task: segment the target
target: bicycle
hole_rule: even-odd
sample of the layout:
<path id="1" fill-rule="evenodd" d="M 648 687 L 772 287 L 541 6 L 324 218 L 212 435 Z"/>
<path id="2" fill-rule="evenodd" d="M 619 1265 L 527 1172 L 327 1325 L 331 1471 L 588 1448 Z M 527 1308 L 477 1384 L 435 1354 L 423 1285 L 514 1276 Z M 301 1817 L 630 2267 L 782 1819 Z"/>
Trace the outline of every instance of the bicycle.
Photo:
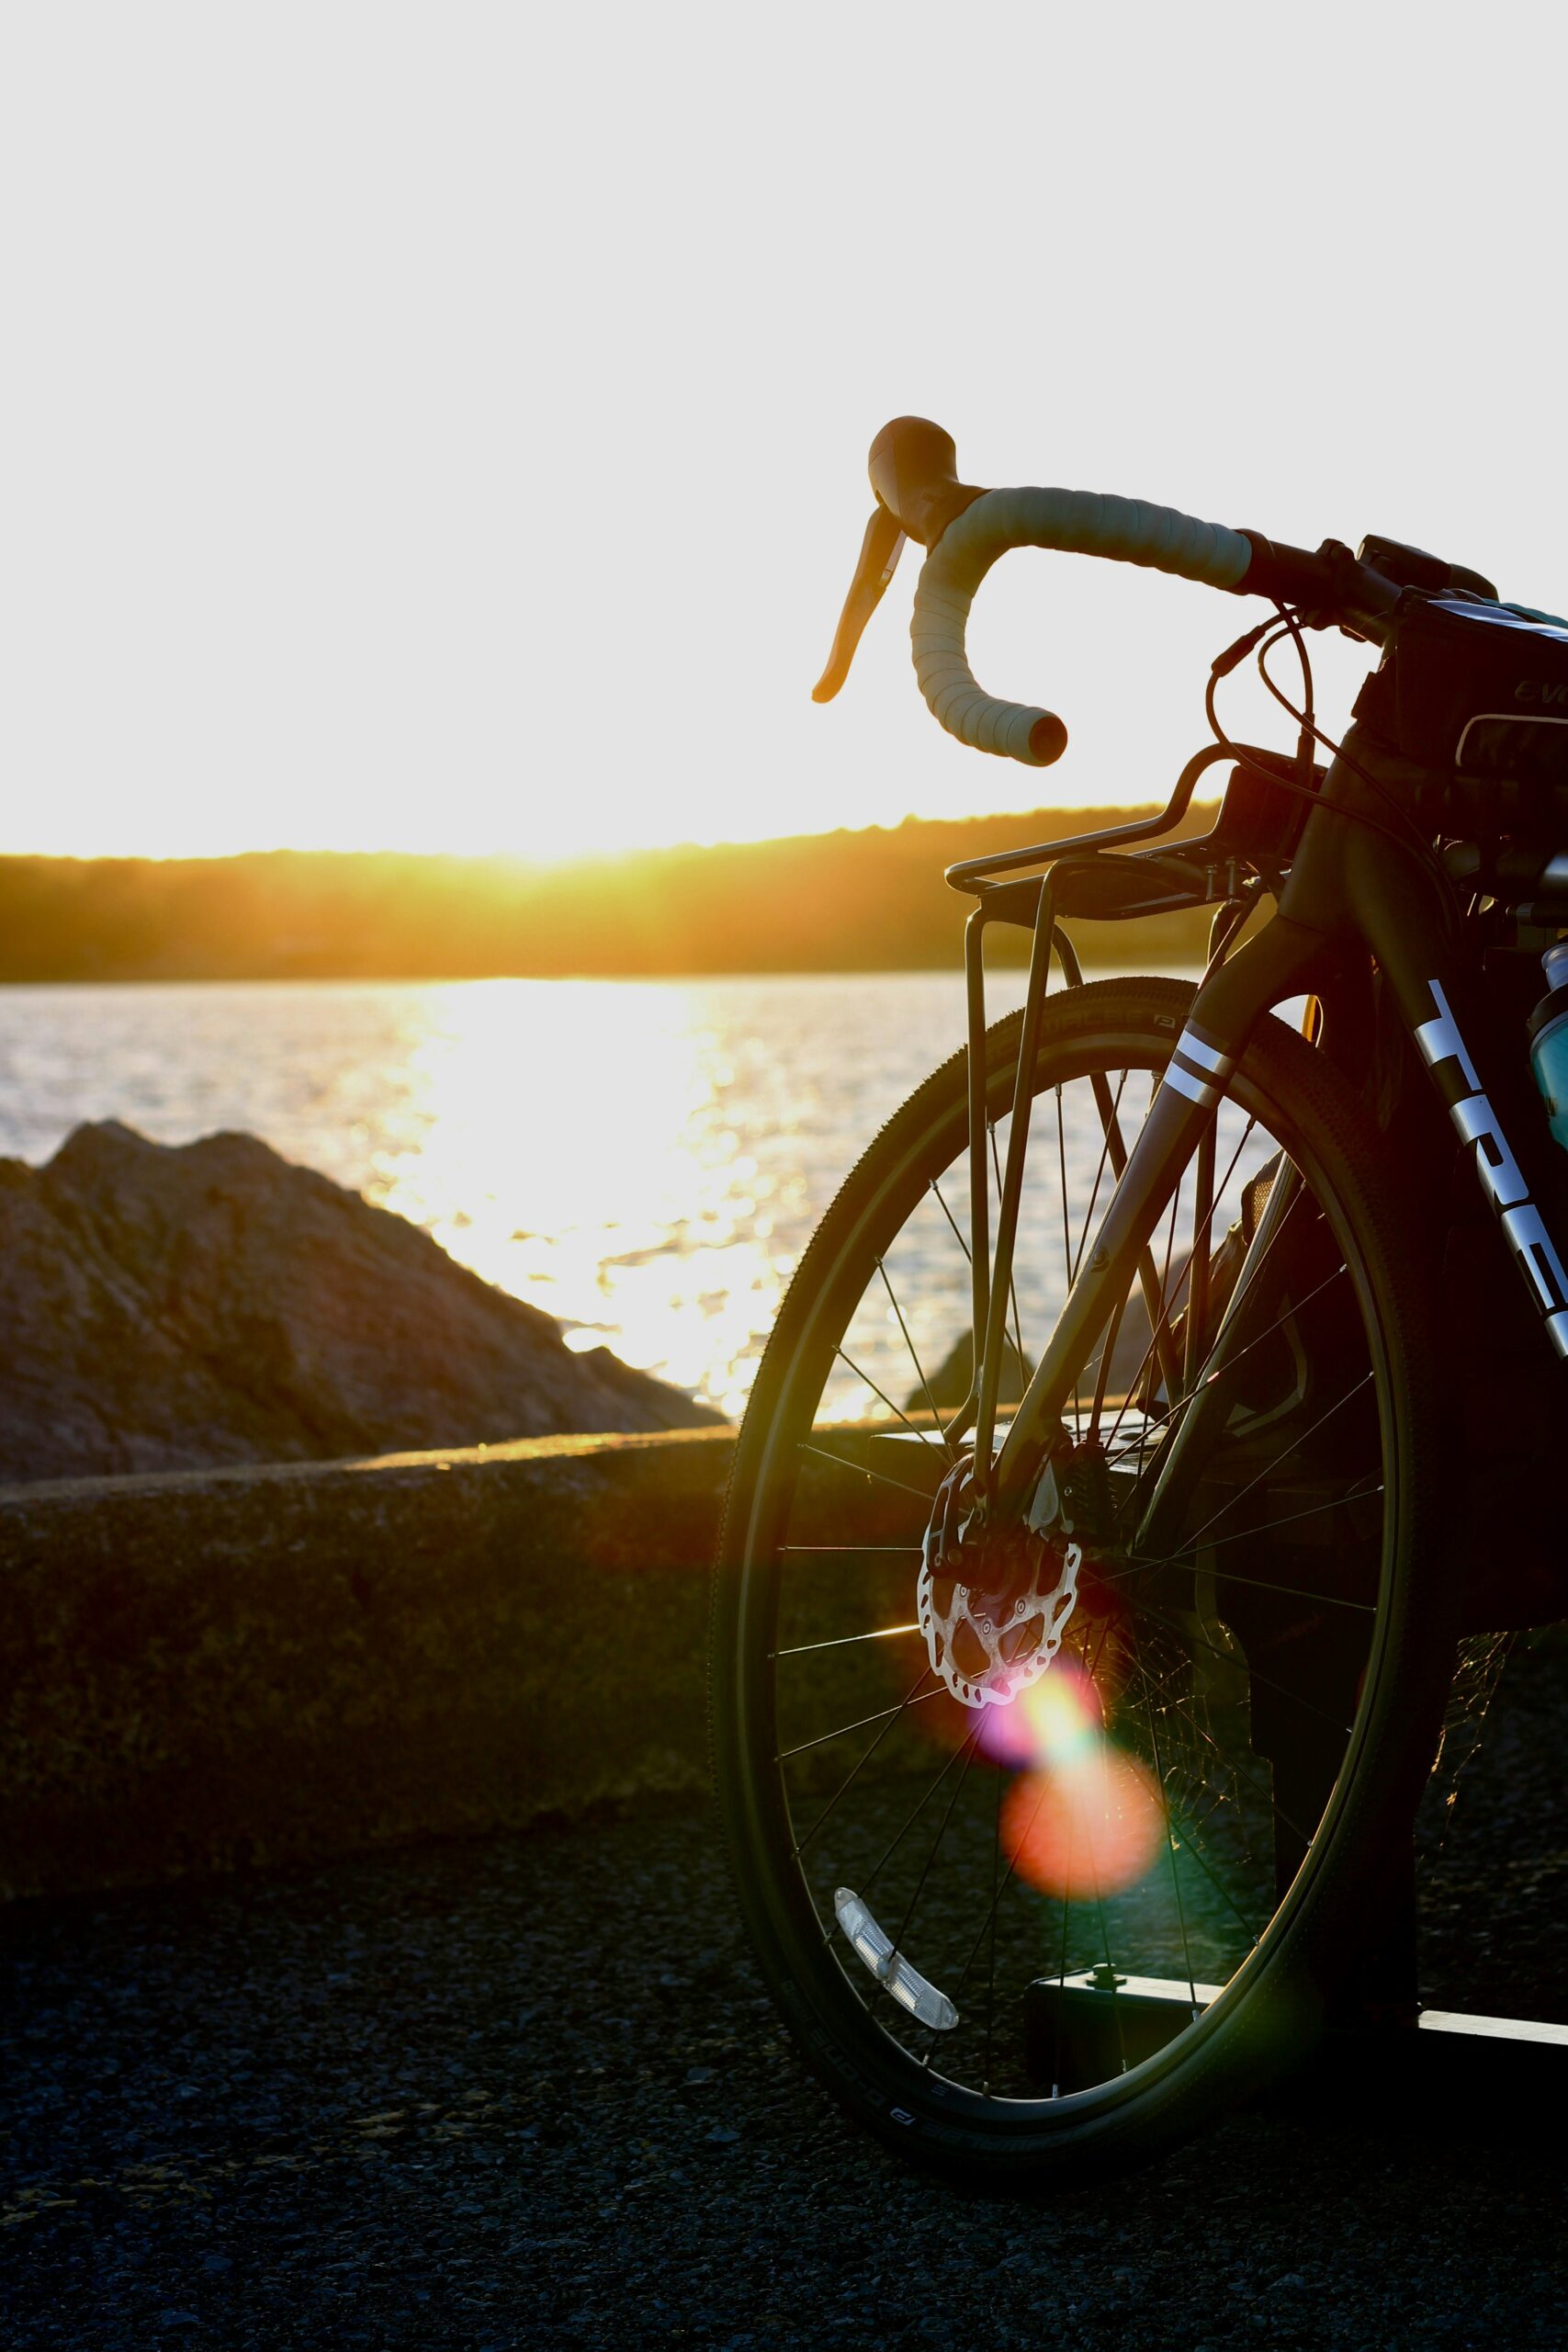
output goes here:
<path id="1" fill-rule="evenodd" d="M 872 445 L 873 514 L 818 700 L 835 694 L 908 537 L 927 547 L 911 629 L 919 684 L 940 723 L 976 749 L 1045 766 L 1066 745 L 1059 718 L 983 693 L 964 654 L 970 603 L 993 561 L 1021 545 L 1133 560 L 1269 603 L 1270 612 L 1214 662 L 1206 699 L 1212 731 L 1156 818 L 953 866 L 947 880 L 966 894 L 967 1043 L 898 1110 L 843 1185 L 793 1278 L 741 1427 L 714 1583 L 711 1713 L 717 1792 L 745 1921 L 771 1992 L 814 2069 L 859 2120 L 915 2161 L 990 2188 L 1071 2186 L 1163 2151 L 1296 2062 L 1325 2018 L 1414 2014 L 1402 1857 L 1438 1743 L 1461 1627 L 1563 1612 L 1548 1523 L 1529 1576 L 1515 1518 L 1509 1594 L 1466 1592 L 1456 1362 L 1434 1294 L 1468 1249 L 1529 1395 L 1550 1413 L 1550 1353 L 1568 1354 L 1568 1182 L 1530 1079 L 1507 985 L 1568 920 L 1568 630 L 1472 572 L 1387 538 L 1305 551 L 1113 497 L 964 485 L 940 428 L 901 418 Z M 1214 908 L 1201 981 L 1086 979 L 1062 920 Z M 1340 746 L 1317 729 L 1305 632 L 1335 625 L 1382 651 Z M 1231 742 L 1218 720 L 1216 687 L 1249 652 L 1297 729 L 1292 754 Z M 987 1026 L 984 934 L 998 922 L 1032 934 L 1021 1010 Z M 1231 772 L 1211 831 L 1168 840 L 1216 762 Z M 1482 1227 L 1450 1207 L 1443 1180 L 1469 1160 Z M 1267 666 L 1277 646 L 1300 664 L 1299 703 Z M 1505 1309 L 1499 1239 L 1524 1281 Z"/>

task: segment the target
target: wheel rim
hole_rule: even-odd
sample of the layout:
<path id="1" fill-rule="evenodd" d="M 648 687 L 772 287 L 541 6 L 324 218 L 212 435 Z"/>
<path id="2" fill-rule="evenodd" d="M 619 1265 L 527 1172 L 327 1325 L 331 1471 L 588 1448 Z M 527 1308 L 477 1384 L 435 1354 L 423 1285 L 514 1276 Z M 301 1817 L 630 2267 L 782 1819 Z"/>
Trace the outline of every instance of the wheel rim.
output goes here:
<path id="1" fill-rule="evenodd" d="M 1216 1118 L 1210 1231 L 1217 1257 L 1247 1189 L 1258 1211 L 1281 1149 L 1303 1180 L 1297 1204 L 1253 1279 L 1254 1296 L 1291 1263 L 1279 1310 L 1254 1319 L 1253 1363 L 1225 1369 L 1236 1396 L 1173 1541 L 1152 1564 L 1128 1548 L 1127 1532 L 1186 1406 L 1180 1382 L 1207 1357 L 1223 1272 L 1188 1367 L 1180 1322 L 1172 1353 L 1129 1308 L 1108 1356 L 1084 1366 L 1075 1427 L 1106 1441 L 1116 1540 L 1094 1546 L 1059 1656 L 1011 1705 L 962 1709 L 934 1674 L 912 1598 L 930 1498 L 951 1459 L 948 1335 L 968 1329 L 967 1204 L 958 1107 L 886 1178 L 846 1239 L 791 1354 L 749 1524 L 740 1641 L 751 1667 L 744 1739 L 775 1928 L 822 2029 L 895 2098 L 924 2099 L 1004 2132 L 1116 2109 L 1197 2059 L 1281 1952 L 1333 1846 L 1389 1647 L 1396 1482 L 1388 1364 L 1364 1266 L 1304 1139 L 1244 1077 Z M 1109 1154 L 1092 1104 L 1094 1075 L 1107 1078 L 1128 1147 L 1169 1046 L 1145 1034 L 1048 1051 L 1043 1064 L 1009 1332 L 1031 1363 L 1111 1190 Z M 1191 1168 L 1154 1242 L 1167 1323 L 1181 1310 L 1197 1171 Z"/>

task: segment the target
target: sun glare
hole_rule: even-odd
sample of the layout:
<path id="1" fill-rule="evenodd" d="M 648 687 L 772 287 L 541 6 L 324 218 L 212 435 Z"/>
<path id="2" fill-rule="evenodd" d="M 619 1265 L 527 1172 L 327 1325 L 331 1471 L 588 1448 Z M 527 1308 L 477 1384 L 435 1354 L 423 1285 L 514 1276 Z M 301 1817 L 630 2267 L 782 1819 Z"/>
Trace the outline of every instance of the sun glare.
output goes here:
<path id="1" fill-rule="evenodd" d="M 614 1343 L 615 1352 L 736 1413 L 745 1392 L 711 1393 L 714 1363 L 749 1364 L 774 1311 L 790 1264 L 773 1247 L 775 1211 L 801 1180 L 786 1167 L 764 1168 L 740 1144 L 725 1102 L 735 1077 L 719 1039 L 702 1019 L 699 989 L 619 989 L 604 983 L 492 982 L 434 995 L 439 1017 L 411 1056 L 400 1133 L 382 1148 L 372 1194 L 380 1204 L 426 1227 L 463 1263 L 561 1319 L 574 1349 Z M 526 1082 L 519 1075 L 518 1024 L 526 1024 Z"/>

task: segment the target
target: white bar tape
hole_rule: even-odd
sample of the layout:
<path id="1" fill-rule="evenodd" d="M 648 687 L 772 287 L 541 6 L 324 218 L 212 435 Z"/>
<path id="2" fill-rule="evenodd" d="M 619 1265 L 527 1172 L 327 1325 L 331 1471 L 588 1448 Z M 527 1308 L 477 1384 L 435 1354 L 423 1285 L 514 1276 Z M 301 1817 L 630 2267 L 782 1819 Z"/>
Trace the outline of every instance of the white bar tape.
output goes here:
<path id="1" fill-rule="evenodd" d="M 1252 545 L 1242 534 L 1158 506 L 1106 494 L 1025 488 L 991 491 L 974 502 L 950 525 L 921 569 L 910 629 L 915 664 L 923 696 L 943 728 L 969 746 L 1033 765 L 1048 763 L 1030 748 L 1030 732 L 1047 712 L 987 695 L 967 664 L 964 639 L 972 600 L 992 562 L 1015 547 L 1032 546 L 1137 563 L 1224 589 L 1241 580 L 1252 560 Z"/>

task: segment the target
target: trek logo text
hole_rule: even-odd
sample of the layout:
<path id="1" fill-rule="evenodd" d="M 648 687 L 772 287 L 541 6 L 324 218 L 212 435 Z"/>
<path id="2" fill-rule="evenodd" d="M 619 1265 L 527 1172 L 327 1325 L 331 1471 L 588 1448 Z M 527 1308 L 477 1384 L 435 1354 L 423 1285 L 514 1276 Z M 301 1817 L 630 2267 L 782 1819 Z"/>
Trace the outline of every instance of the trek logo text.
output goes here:
<path id="1" fill-rule="evenodd" d="M 1568 1278 L 1480 1080 L 1441 986 L 1433 978 L 1426 983 L 1438 1010 L 1435 1017 L 1416 1027 L 1416 1041 L 1428 1067 L 1435 1071 L 1448 1060 L 1455 1063 L 1466 1091 L 1450 1104 L 1450 1115 L 1463 1142 L 1475 1145 L 1475 1167 L 1480 1182 L 1499 1215 L 1503 1231 L 1525 1275 L 1559 1356 L 1568 1357 Z"/>

